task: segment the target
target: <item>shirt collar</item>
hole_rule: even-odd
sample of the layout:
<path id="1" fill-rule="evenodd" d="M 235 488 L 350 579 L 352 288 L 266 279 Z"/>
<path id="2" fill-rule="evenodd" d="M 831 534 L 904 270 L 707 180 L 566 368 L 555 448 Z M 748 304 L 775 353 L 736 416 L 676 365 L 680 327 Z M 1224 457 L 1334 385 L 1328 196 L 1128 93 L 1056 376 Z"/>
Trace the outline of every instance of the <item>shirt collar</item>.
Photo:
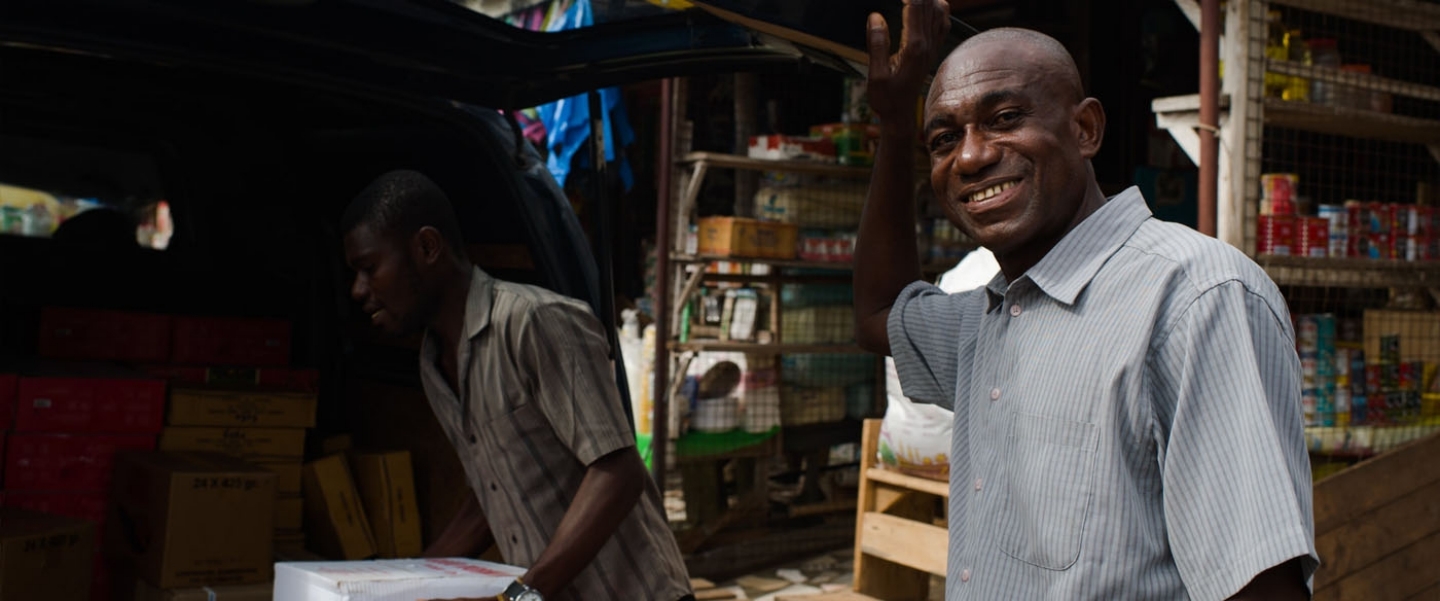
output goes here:
<path id="1" fill-rule="evenodd" d="M 1020 278 L 1029 280 L 1046 294 L 1062 304 L 1071 305 L 1100 269 L 1152 214 L 1138 188 L 1131 186 L 1113 197 L 1064 236 L 1042 259 Z M 1001 272 L 986 286 L 991 309 L 1004 298 L 1010 284 Z"/>
<path id="2" fill-rule="evenodd" d="M 491 311 L 493 304 L 495 279 L 478 267 L 473 267 L 472 278 L 467 296 L 464 323 L 464 330 L 468 339 L 472 339 L 479 335 L 491 322 Z"/>

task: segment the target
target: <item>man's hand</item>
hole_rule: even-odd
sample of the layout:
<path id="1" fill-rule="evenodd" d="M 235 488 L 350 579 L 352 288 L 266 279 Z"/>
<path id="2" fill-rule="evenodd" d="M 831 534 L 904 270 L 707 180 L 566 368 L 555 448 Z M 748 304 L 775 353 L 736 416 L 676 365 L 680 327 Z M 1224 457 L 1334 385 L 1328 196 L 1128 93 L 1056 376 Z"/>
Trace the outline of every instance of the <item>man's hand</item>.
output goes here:
<path id="1" fill-rule="evenodd" d="M 890 34 L 885 19 L 877 13 L 869 15 L 867 36 L 870 58 L 868 81 L 868 103 L 884 125 L 913 125 L 917 97 L 924 79 L 934 64 L 942 43 L 950 28 L 949 8 L 947 0 L 905 0 L 900 47 L 896 54 L 890 55 Z"/>

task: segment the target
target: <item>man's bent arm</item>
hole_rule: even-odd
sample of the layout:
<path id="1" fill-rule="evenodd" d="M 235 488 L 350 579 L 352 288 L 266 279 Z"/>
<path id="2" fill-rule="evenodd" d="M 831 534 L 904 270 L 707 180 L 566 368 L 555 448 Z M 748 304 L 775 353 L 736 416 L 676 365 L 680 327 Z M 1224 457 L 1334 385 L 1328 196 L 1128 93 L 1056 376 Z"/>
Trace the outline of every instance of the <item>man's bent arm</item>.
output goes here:
<path id="1" fill-rule="evenodd" d="M 1257 575 L 1248 585 L 1235 595 L 1230 597 L 1230 601 L 1305 601 L 1311 597 L 1304 577 L 1300 558 L 1296 558 L 1269 569 Z"/>
<path id="2" fill-rule="evenodd" d="M 634 446 L 609 453 L 590 464 L 575 496 L 550 541 L 522 580 L 548 598 L 552 598 L 567 587 L 594 559 L 604 544 L 609 541 L 621 523 L 635 508 L 649 476 Z"/>

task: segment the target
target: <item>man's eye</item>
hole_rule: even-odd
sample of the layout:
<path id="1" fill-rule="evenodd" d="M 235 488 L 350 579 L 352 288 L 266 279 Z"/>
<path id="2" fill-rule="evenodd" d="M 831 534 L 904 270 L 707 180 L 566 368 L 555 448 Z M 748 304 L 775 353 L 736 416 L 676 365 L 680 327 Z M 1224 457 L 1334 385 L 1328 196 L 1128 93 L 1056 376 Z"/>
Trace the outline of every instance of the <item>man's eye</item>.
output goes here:
<path id="1" fill-rule="evenodd" d="M 950 132 L 943 132 L 932 137 L 930 145 L 930 149 L 934 151 L 942 149 L 952 145 L 956 142 L 957 136 Z"/>
<path id="2" fill-rule="evenodd" d="M 1019 121 L 1022 116 L 1020 112 L 1011 110 L 999 113 L 994 120 L 997 125 L 1008 125 Z"/>

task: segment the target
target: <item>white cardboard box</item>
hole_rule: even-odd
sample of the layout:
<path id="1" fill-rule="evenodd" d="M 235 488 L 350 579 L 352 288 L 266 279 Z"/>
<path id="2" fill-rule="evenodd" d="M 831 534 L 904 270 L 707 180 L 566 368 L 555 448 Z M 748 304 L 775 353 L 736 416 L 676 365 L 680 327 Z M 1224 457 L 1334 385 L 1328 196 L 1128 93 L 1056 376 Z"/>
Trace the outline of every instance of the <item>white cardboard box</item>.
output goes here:
<path id="1" fill-rule="evenodd" d="M 502 564 L 463 558 L 441 559 L 406 559 L 323 562 L 276 562 L 275 567 L 274 601 L 414 601 L 418 599 L 442 599 L 468 597 L 493 597 L 499 594 L 516 578 L 524 574 L 524 569 Z"/>

